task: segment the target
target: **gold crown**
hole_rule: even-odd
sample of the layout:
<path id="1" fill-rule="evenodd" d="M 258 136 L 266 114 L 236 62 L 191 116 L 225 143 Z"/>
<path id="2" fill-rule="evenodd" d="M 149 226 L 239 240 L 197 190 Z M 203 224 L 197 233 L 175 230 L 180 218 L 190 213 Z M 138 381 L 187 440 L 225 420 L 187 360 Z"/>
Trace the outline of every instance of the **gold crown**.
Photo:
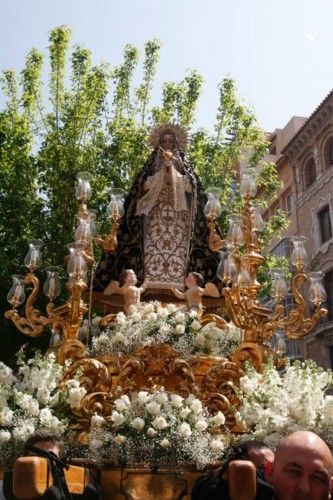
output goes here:
<path id="1" fill-rule="evenodd" d="M 176 138 L 177 143 L 180 150 L 185 150 L 187 145 L 188 139 L 188 134 L 186 129 L 177 124 L 165 123 L 167 124 L 162 124 L 155 127 L 152 130 L 149 137 L 149 141 L 150 145 L 154 148 L 158 147 L 160 143 L 160 137 L 166 133 L 172 133 Z"/>

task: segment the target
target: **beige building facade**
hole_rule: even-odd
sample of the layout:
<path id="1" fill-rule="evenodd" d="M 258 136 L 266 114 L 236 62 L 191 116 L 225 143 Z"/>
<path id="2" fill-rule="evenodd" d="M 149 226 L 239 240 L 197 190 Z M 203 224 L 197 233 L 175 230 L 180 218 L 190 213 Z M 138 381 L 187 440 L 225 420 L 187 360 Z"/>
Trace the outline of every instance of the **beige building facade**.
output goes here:
<path id="1" fill-rule="evenodd" d="M 312 114 L 309 118 L 293 117 L 283 129 L 277 129 L 270 137 L 270 151 L 269 160 L 276 163 L 278 174 L 283 183 L 283 187 L 278 196 L 263 214 L 264 218 L 272 216 L 279 207 L 288 214 L 290 223 L 279 241 L 272 242 L 271 252 L 277 255 L 289 257 L 292 246 L 290 240 L 291 236 L 302 235 L 307 238 L 306 247 L 308 258 L 307 272 L 321 271 L 325 274 L 324 282 L 327 294 L 327 308 L 330 314 L 303 341 L 287 341 L 288 356 L 295 357 L 300 356 L 313 359 L 323 367 L 333 368 L 333 208 L 333 90 Z M 286 309 L 292 307 L 291 295 L 286 301 Z M 304 286 L 303 294 L 307 295 L 309 286 Z"/>

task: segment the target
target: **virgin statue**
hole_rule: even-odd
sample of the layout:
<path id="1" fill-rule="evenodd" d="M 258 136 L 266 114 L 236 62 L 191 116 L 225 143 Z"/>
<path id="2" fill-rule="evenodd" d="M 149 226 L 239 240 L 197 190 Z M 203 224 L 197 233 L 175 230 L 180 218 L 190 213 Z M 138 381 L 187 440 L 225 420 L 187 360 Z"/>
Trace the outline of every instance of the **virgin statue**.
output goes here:
<path id="1" fill-rule="evenodd" d="M 167 124 L 154 129 L 151 135 L 150 141 L 154 149 L 150 157 L 133 183 L 124 205 L 124 216 L 121 220 L 117 235 L 118 245 L 114 252 L 107 252 L 103 254 L 95 275 L 94 290 L 102 292 L 112 280 L 118 280 L 122 271 L 129 269 L 134 270 L 139 283 L 145 283 L 145 289 L 151 293 L 164 293 L 175 288 L 183 290 L 186 276 L 191 272 L 199 272 L 206 281 L 214 281 L 218 262 L 218 253 L 208 249 L 208 229 L 204 209 L 207 199 L 200 181 L 187 161 L 184 152 L 186 144 L 186 133 L 180 126 Z"/>

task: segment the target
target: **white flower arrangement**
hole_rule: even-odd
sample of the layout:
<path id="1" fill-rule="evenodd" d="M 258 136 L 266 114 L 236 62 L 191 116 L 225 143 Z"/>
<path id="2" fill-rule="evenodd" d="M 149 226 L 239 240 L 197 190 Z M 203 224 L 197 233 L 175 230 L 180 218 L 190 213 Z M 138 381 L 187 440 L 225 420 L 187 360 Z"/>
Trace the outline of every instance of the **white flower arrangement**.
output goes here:
<path id="1" fill-rule="evenodd" d="M 202 326 L 198 320 L 197 313 L 193 311 L 180 310 L 173 303 L 163 307 L 160 302 L 150 302 L 139 307 L 131 306 L 131 314 L 125 316 L 123 312 L 118 313 L 112 326 L 99 335 L 95 335 L 92 340 L 92 355 L 118 355 L 133 354 L 139 346 L 145 346 L 155 343 L 167 343 L 185 357 L 195 354 L 200 354 L 220 356 L 229 356 L 241 341 L 241 332 L 236 326 L 227 325 L 223 330 L 212 323 Z"/>
<path id="2" fill-rule="evenodd" d="M 274 448 L 282 436 L 299 429 L 312 430 L 332 442 L 333 432 L 333 396 L 327 395 L 326 391 L 332 384 L 333 380 L 332 373 L 324 370 L 311 361 L 301 362 L 296 361 L 293 365 L 289 365 L 280 373 L 271 362 L 264 365 L 262 373 L 257 373 L 253 367 L 247 366 L 246 374 L 240 381 L 240 398 L 241 404 L 236 414 L 237 422 L 251 433 L 251 438 L 255 437 L 264 440 Z"/>
<path id="3" fill-rule="evenodd" d="M 208 412 L 194 395 L 184 398 L 176 394 L 170 394 L 166 392 L 162 388 L 152 393 L 142 391 L 130 398 L 126 394 L 114 402 L 115 409 L 107 420 L 99 416 L 94 416 L 91 421 L 90 450 L 95 459 L 106 458 L 115 464 L 121 465 L 139 463 L 149 464 L 153 469 L 167 463 L 195 463 L 199 468 L 219 459 L 224 449 L 228 446 L 230 437 L 224 428 L 225 418 L 221 412 L 214 416 Z"/>
<path id="4" fill-rule="evenodd" d="M 21 352 L 18 357 L 18 370 L 16 374 L 4 363 L 0 363 L 0 467 L 9 466 L 14 459 L 21 453 L 24 443 L 29 436 L 36 431 L 43 429 L 48 429 L 60 435 L 66 430 L 68 422 L 67 415 L 69 408 L 79 404 L 81 399 L 85 393 L 85 389 L 80 386 L 78 380 L 69 380 L 65 391 L 60 390 L 59 384 L 64 372 L 64 368 L 56 362 L 55 354 L 51 353 L 43 356 L 38 353 L 26 363 Z"/>

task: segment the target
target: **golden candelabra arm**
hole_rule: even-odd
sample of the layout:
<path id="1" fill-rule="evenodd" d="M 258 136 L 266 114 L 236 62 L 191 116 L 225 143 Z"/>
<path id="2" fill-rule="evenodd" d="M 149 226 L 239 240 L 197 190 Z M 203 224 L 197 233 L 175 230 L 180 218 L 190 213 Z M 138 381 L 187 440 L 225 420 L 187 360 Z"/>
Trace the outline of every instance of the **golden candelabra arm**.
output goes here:
<path id="1" fill-rule="evenodd" d="M 51 319 L 42 315 L 40 311 L 34 307 L 34 305 L 40 289 L 40 285 L 39 280 L 32 271 L 29 271 L 24 278 L 24 283 L 28 285 L 32 285 L 33 289 L 28 298 L 25 307 L 25 317 L 19 314 L 14 303 L 12 309 L 5 312 L 5 318 L 11 320 L 20 332 L 29 337 L 37 337 L 42 334 L 46 326 L 50 325 Z"/>
<path id="2" fill-rule="evenodd" d="M 116 250 L 117 246 L 117 234 L 120 223 L 118 222 L 120 217 L 119 216 L 114 219 L 111 232 L 103 238 L 101 237 L 96 237 L 95 240 L 98 246 L 99 246 L 105 251 L 111 252 Z"/>
<path id="3" fill-rule="evenodd" d="M 210 250 L 214 252 L 218 252 L 219 251 L 226 245 L 226 241 L 221 238 L 217 231 L 216 220 L 216 213 L 215 215 L 212 213 L 207 216 L 209 233 L 208 245 Z"/>
<path id="4" fill-rule="evenodd" d="M 120 220 L 124 213 L 124 204 L 125 190 L 112 188 L 110 191 L 110 195 L 111 197 L 110 202 L 107 207 L 107 213 L 111 218 L 113 222 L 112 228 L 110 233 L 104 237 L 95 238 L 96 243 L 105 251 L 111 252 L 116 250 L 118 242 L 117 241 L 117 234 L 120 224 Z"/>
<path id="5" fill-rule="evenodd" d="M 327 315 L 328 311 L 325 309 L 320 307 L 320 304 L 316 305 L 314 313 L 310 317 L 306 318 L 306 306 L 305 301 L 298 288 L 303 285 L 307 280 L 306 274 L 302 272 L 298 272 L 293 278 L 291 288 L 294 299 L 296 303 L 296 307 L 291 310 L 285 318 L 277 320 L 277 327 L 284 329 L 287 337 L 293 339 L 298 339 L 305 336 L 317 325 L 319 321 Z"/>

